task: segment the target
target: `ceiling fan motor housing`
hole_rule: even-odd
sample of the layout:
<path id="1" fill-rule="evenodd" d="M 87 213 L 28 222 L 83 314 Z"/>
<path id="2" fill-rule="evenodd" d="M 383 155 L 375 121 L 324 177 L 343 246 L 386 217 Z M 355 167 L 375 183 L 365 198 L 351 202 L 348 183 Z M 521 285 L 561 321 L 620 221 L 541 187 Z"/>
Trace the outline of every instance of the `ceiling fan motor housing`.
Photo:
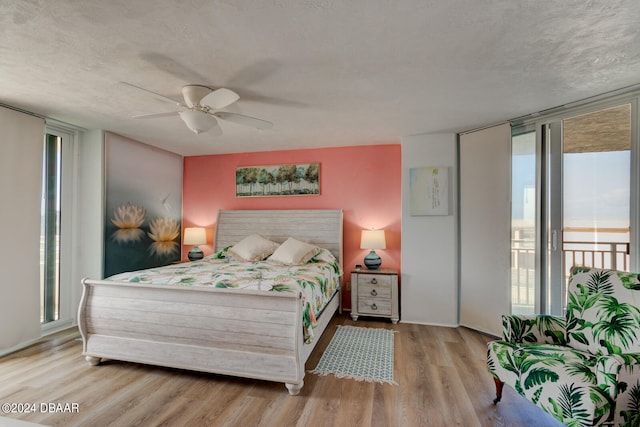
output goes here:
<path id="1" fill-rule="evenodd" d="M 206 86 L 200 85 L 186 85 L 182 87 L 182 92 L 184 99 L 186 105 L 190 108 L 192 108 L 197 105 L 200 105 L 200 101 L 207 95 L 214 90 Z"/>

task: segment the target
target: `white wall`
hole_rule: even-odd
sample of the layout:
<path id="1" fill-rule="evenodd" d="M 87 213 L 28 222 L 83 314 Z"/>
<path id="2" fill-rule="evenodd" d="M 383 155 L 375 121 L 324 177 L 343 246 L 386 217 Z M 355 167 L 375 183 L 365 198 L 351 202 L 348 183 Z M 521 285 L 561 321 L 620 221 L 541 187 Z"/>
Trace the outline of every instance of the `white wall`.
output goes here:
<path id="1" fill-rule="evenodd" d="M 456 200 L 457 177 L 456 162 L 456 134 L 425 134 L 405 137 L 402 141 L 402 190 L 403 194 L 402 237 L 401 317 L 401 322 L 454 326 L 458 325 L 458 272 Z M 409 206 L 409 168 L 426 166 L 445 166 L 450 168 L 449 187 L 451 193 L 450 202 L 450 216 L 411 216 Z"/>
<path id="2" fill-rule="evenodd" d="M 104 183 L 104 132 L 100 130 L 92 130 L 81 134 L 76 148 L 77 152 L 76 159 L 78 163 L 74 180 L 74 241 L 74 247 L 72 253 L 72 304 L 76 313 L 82 293 L 81 279 L 85 277 L 102 278 L 103 249 Z M 77 316 L 73 318 L 77 321 Z"/>

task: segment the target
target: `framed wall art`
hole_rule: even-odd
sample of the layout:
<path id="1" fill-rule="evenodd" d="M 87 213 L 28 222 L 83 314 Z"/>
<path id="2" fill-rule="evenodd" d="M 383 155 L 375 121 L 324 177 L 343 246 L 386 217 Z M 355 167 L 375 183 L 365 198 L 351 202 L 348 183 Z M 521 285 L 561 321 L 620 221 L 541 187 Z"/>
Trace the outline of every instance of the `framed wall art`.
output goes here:
<path id="1" fill-rule="evenodd" d="M 105 133 L 105 213 L 104 236 L 104 276 L 107 277 L 117 273 L 165 265 L 180 259 L 182 188 L 182 156 L 143 144 L 115 134 Z"/>
<path id="2" fill-rule="evenodd" d="M 246 166 L 236 168 L 236 197 L 294 196 L 320 195 L 320 163 L 308 163 L 306 164 L 293 164 L 262 166 Z"/>
<path id="3" fill-rule="evenodd" d="M 449 215 L 449 167 L 421 167 L 410 169 L 410 214 L 414 216 L 429 215 Z"/>

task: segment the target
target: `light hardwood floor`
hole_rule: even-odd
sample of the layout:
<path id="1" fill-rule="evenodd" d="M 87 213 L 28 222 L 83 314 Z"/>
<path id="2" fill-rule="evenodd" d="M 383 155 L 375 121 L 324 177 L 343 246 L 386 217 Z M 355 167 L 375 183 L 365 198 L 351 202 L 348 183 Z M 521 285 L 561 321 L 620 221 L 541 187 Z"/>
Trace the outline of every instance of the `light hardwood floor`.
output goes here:
<path id="1" fill-rule="evenodd" d="M 4 417 L 52 426 L 335 426 L 562 426 L 506 386 L 502 401 L 496 407 L 492 403 L 495 393 L 494 383 L 486 368 L 486 344 L 491 338 L 465 328 L 451 328 L 400 323 L 396 325 L 384 321 L 360 319 L 355 323 L 345 313 L 334 318 L 307 363 L 307 371 L 314 368 L 339 324 L 395 329 L 395 379 L 398 386 L 307 374 L 300 396 L 290 396 L 282 384 L 204 374 L 121 362 L 105 362 L 96 368 L 87 364 L 81 354 L 81 342 L 72 334 L 60 334 L 49 340 L 0 359 L 0 403 L 36 404 L 37 412 L 29 414 L 0 413 L 0 426 Z M 41 411 L 41 403 L 77 404 L 77 411 L 64 413 Z"/>

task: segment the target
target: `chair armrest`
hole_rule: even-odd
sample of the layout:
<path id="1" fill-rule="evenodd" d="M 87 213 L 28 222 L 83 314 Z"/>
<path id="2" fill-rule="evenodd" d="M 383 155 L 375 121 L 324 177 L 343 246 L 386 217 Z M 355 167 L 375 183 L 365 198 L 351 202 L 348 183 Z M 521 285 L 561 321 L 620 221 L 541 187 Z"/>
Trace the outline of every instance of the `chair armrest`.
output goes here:
<path id="1" fill-rule="evenodd" d="M 608 391 L 609 395 L 614 398 L 618 393 L 625 392 L 619 388 L 620 377 L 631 375 L 640 376 L 640 353 L 624 353 L 622 354 L 613 354 L 600 356 L 597 361 L 596 366 L 596 378 L 599 389 Z"/>
<path id="2" fill-rule="evenodd" d="M 541 343 L 566 345 L 566 339 L 565 335 L 566 323 L 565 318 L 556 316 L 544 315 L 502 315 L 503 333 L 503 340 L 510 342 Z"/>

